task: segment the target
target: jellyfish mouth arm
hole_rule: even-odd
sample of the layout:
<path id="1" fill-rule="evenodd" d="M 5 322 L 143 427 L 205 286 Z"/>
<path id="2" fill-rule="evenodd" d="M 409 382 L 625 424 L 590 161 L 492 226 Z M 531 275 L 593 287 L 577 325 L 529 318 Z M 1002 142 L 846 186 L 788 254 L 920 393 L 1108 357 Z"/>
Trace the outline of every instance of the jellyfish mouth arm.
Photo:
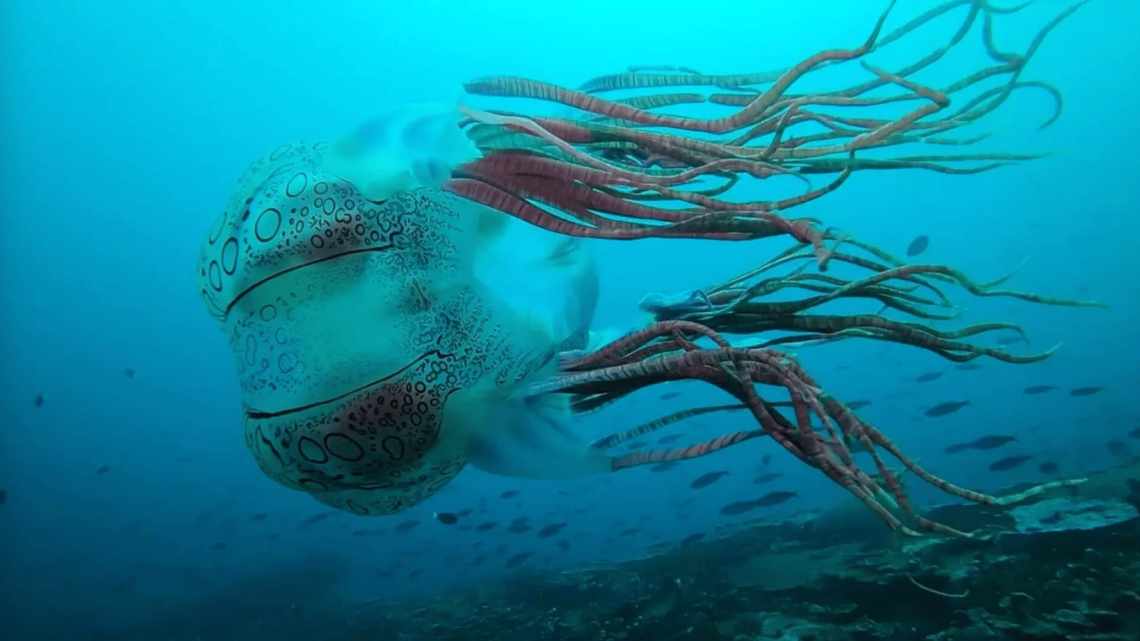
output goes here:
<path id="1" fill-rule="evenodd" d="M 637 434 L 646 433 L 699 413 L 746 409 L 757 423 L 755 430 L 734 432 L 686 448 L 638 451 L 613 459 L 613 469 L 692 458 L 717 451 L 763 436 L 769 437 L 801 462 L 816 469 L 857 498 L 893 529 L 912 535 L 928 532 L 965 536 L 970 534 L 926 518 L 915 510 L 895 473 L 886 465 L 884 453 L 897 460 L 904 468 L 941 491 L 969 501 L 998 506 L 1020 502 L 1057 488 L 1081 482 L 1075 479 L 1040 485 L 1016 494 L 998 497 L 963 488 L 931 473 L 907 456 L 881 432 L 824 391 L 789 355 L 767 348 L 733 348 L 714 331 L 691 321 L 665 321 L 627 335 L 594 352 L 564 364 L 562 375 L 532 387 L 531 394 L 569 393 L 584 396 L 615 390 L 623 394 L 666 381 L 691 380 L 704 381 L 733 395 L 740 404 L 691 410 L 686 416 L 674 415 L 595 441 L 594 448 L 607 449 Z M 857 465 L 850 449 L 856 445 L 870 454 L 879 481 Z M 765 400 L 757 389 L 780 388 L 790 399 L 781 404 Z M 706 347 L 698 346 L 698 342 L 712 343 Z M 791 408 L 787 415 L 779 407 Z"/>
<path id="2" fill-rule="evenodd" d="M 953 138 L 952 133 L 978 122 L 1004 104 L 1013 92 L 1028 88 L 1043 90 L 1056 101 L 1054 112 L 1042 126 L 1052 124 L 1061 111 L 1060 93 L 1048 83 L 1022 80 L 1023 70 L 1052 30 L 1084 3 L 1073 4 L 1044 25 L 1023 54 L 1004 53 L 995 43 L 994 22 L 1023 8 L 998 8 L 985 3 L 951 0 L 922 14 L 884 35 L 881 30 L 894 4 L 890 2 L 859 46 L 821 51 L 782 71 L 709 76 L 685 67 L 635 67 L 624 73 L 595 78 L 577 90 L 519 77 L 488 77 L 466 84 L 468 94 L 505 98 L 535 99 L 580 110 L 581 118 L 552 118 L 464 107 L 466 132 L 484 156 L 456 168 L 445 189 L 559 234 L 628 240 L 654 237 L 741 240 L 787 235 L 812 245 L 819 268 L 825 269 L 831 253 L 823 246 L 830 232 L 811 219 L 787 219 L 787 210 L 810 203 L 838 189 L 858 170 L 922 169 L 947 173 L 973 173 L 1036 157 L 1032 154 L 990 153 L 926 153 L 857 159 L 857 152 L 905 146 L 967 147 L 986 138 L 982 133 Z M 960 6 L 966 11 L 950 39 L 901 69 L 887 70 L 867 63 L 866 56 L 912 36 L 921 27 L 947 18 Z M 943 87 L 919 79 L 974 31 L 979 31 L 983 54 L 992 62 Z M 836 174 L 830 182 L 797 195 L 744 202 L 729 197 L 741 177 L 765 182 L 787 176 L 803 180 L 810 174 Z M 793 94 L 792 88 L 822 69 L 855 61 L 871 78 L 853 85 Z M 734 109 L 729 115 L 702 118 L 664 113 L 671 106 L 693 104 Z M 853 111 L 885 107 L 893 109 L 880 115 L 848 115 Z M 684 87 L 686 93 L 636 94 L 665 87 Z M 891 88 L 899 91 L 885 96 L 873 91 Z M 607 97 L 616 92 L 635 92 L 629 97 Z M 723 180 L 722 186 L 708 187 L 708 179 Z M 895 105 L 916 104 L 899 114 Z M 962 105 L 952 111 L 951 98 Z"/>

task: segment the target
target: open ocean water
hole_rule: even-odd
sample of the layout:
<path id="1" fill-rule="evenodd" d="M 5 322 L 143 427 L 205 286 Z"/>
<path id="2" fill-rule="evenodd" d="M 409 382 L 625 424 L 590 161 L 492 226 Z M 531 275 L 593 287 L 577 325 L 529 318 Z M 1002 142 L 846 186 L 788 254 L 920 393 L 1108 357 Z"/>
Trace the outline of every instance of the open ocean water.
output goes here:
<path id="1" fill-rule="evenodd" d="M 1140 4 L 1114 1 L 935 0 L 783 2 L 185 2 L 14 0 L 0 4 L 0 257 L 3 324 L 0 328 L 0 635 L 9 640 L 762 640 L 1140 639 L 1140 329 L 1138 192 Z"/>

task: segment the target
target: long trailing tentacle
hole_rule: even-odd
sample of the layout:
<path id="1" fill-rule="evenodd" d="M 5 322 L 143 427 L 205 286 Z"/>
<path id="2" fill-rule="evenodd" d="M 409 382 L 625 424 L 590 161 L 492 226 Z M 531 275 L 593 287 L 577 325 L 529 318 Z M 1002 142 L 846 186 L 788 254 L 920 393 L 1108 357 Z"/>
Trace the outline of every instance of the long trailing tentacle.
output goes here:
<path id="1" fill-rule="evenodd" d="M 613 469 L 692 458 L 718 451 L 762 436 L 770 437 L 793 456 L 823 473 L 864 503 L 892 528 L 911 535 L 926 532 L 969 536 L 969 534 L 923 517 L 912 505 L 898 478 L 886 465 L 883 454 L 893 457 L 920 478 L 941 491 L 965 500 L 996 506 L 1012 505 L 1052 489 L 1080 483 L 1080 479 L 1047 483 L 1007 496 L 995 496 L 963 488 L 931 473 L 904 454 L 884 434 L 820 388 L 789 355 L 769 349 L 731 347 L 726 340 L 707 327 L 687 321 L 662 321 L 618 339 L 594 352 L 563 363 L 563 374 L 533 385 L 530 394 L 593 394 L 617 383 L 638 389 L 669 381 L 692 380 L 707 382 L 733 395 L 741 404 L 712 407 L 705 411 L 748 409 L 756 420 L 758 429 L 734 432 L 684 448 L 636 451 L 613 459 Z M 618 433 L 595 442 L 594 447 L 609 448 L 633 436 L 657 429 L 688 416 L 674 414 L 626 432 Z M 781 387 L 789 397 L 790 418 L 759 394 L 758 387 Z M 855 443 L 872 455 L 877 479 L 857 465 L 850 449 Z M 654 344 L 667 347 L 644 359 L 636 356 Z M 713 344 L 707 348 L 697 345 L 703 339 Z M 820 420 L 819 428 L 811 418 Z"/>

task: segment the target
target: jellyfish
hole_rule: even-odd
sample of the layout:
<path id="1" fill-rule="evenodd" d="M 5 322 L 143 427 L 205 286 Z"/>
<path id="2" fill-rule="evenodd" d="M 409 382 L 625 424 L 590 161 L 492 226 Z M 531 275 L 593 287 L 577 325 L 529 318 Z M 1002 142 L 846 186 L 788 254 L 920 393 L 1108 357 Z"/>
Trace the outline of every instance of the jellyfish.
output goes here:
<path id="1" fill-rule="evenodd" d="M 968 148 L 982 138 L 953 134 L 998 109 L 1015 90 L 1042 90 L 1055 101 L 1047 126 L 1060 115 L 1060 93 L 1044 82 L 1022 80 L 1025 65 L 1049 32 L 1077 8 L 1068 8 L 1044 26 L 1023 54 L 1003 52 L 993 38 L 995 17 L 1015 12 L 979 1 L 953 0 L 882 34 L 890 6 L 855 48 L 825 50 L 776 72 L 710 75 L 682 66 L 635 67 L 570 88 L 518 77 L 487 77 L 467 84 L 468 98 L 531 99 L 578 110 L 578 117 L 538 116 L 465 104 L 415 104 L 389 111 L 335 142 L 287 144 L 251 165 L 203 246 L 198 272 L 202 296 L 234 352 L 242 398 L 245 443 L 264 474 L 327 505 L 364 515 L 396 513 L 432 496 L 470 465 L 501 475 L 555 479 L 610 473 L 645 464 L 692 459 L 763 437 L 832 480 L 899 532 L 971 535 L 926 518 L 911 503 L 889 459 L 947 494 L 1000 507 L 1078 480 L 1059 481 L 996 497 L 955 485 L 918 465 L 877 428 L 831 395 L 781 345 L 864 339 L 907 344 L 958 362 L 985 357 L 1016 363 L 1038 361 L 1052 353 L 1019 354 L 969 341 L 980 334 L 1020 329 L 1004 322 L 943 329 L 957 315 L 947 289 L 1066 307 L 1095 305 L 1002 288 L 1008 277 L 979 283 L 951 266 L 908 263 L 849 233 L 788 212 L 828 195 L 858 171 L 908 169 L 967 175 L 1034 158 L 1033 154 L 940 152 L 890 156 L 895 147 Z M 600 345 L 590 339 L 600 274 L 579 239 L 671 238 L 686 259 L 684 238 L 738 242 L 785 237 L 791 244 L 754 269 L 700 289 L 641 298 L 651 323 Z M 647 387 L 678 380 L 702 381 L 726 393 L 732 403 L 684 409 L 587 442 L 577 419 Z M 617 444 L 703 413 L 747 412 L 755 426 L 684 447 L 612 453 Z M 869 56 L 960 7 L 965 15 L 949 41 L 893 72 L 868 63 Z M 994 63 L 941 88 L 919 78 L 980 23 L 983 49 Z M 505 240 L 521 226 L 543 230 L 552 239 L 547 261 L 490 279 L 487 269 L 523 249 Z M 850 86 L 795 93 L 797 82 L 821 69 L 858 60 L 869 77 Z M 733 198 L 737 184 L 777 180 L 807 184 L 802 192 L 764 200 Z M 519 282 L 548 279 L 536 300 L 513 295 Z M 666 111 L 685 104 L 729 111 L 707 118 Z M 835 301 L 876 306 L 879 311 L 823 313 Z M 976 90 L 952 110 L 951 98 Z M 681 93 L 646 93 L 669 87 L 689 90 Z M 821 186 L 810 183 L 818 174 L 833 177 Z"/>

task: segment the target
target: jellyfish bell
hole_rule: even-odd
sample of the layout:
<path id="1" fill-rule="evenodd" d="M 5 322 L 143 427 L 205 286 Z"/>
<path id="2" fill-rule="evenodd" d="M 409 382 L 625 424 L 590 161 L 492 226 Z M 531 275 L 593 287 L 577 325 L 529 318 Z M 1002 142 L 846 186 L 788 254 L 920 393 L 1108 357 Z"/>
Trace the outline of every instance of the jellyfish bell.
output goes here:
<path id="1" fill-rule="evenodd" d="M 597 295 L 597 275 L 586 249 L 548 238 L 552 259 L 524 266 L 529 280 L 544 283 L 544 297 L 521 297 L 496 284 L 513 271 L 509 227 L 486 217 L 508 218 L 441 190 L 436 183 L 471 151 L 454 138 L 461 135 L 452 114 L 414 106 L 383 115 L 338 142 L 286 145 L 251 166 L 203 246 L 199 267 L 200 288 L 208 308 L 225 333 L 235 357 L 244 411 L 245 442 L 263 473 L 284 485 L 309 493 L 326 504 L 364 514 L 394 513 L 431 495 L 455 477 L 468 461 L 500 474 L 565 477 L 609 470 L 607 458 L 589 448 L 566 429 L 567 404 L 520 393 L 533 380 L 554 372 L 561 349 L 584 346 Z"/>
<path id="2" fill-rule="evenodd" d="M 458 104 L 427 102 L 401 106 L 379 114 L 333 144 L 325 160 L 328 171 L 351 183 L 369 200 L 381 201 L 395 193 L 408 191 L 421 187 L 441 188 L 453 168 L 480 157 L 480 152 L 459 127 L 461 114 Z"/>

